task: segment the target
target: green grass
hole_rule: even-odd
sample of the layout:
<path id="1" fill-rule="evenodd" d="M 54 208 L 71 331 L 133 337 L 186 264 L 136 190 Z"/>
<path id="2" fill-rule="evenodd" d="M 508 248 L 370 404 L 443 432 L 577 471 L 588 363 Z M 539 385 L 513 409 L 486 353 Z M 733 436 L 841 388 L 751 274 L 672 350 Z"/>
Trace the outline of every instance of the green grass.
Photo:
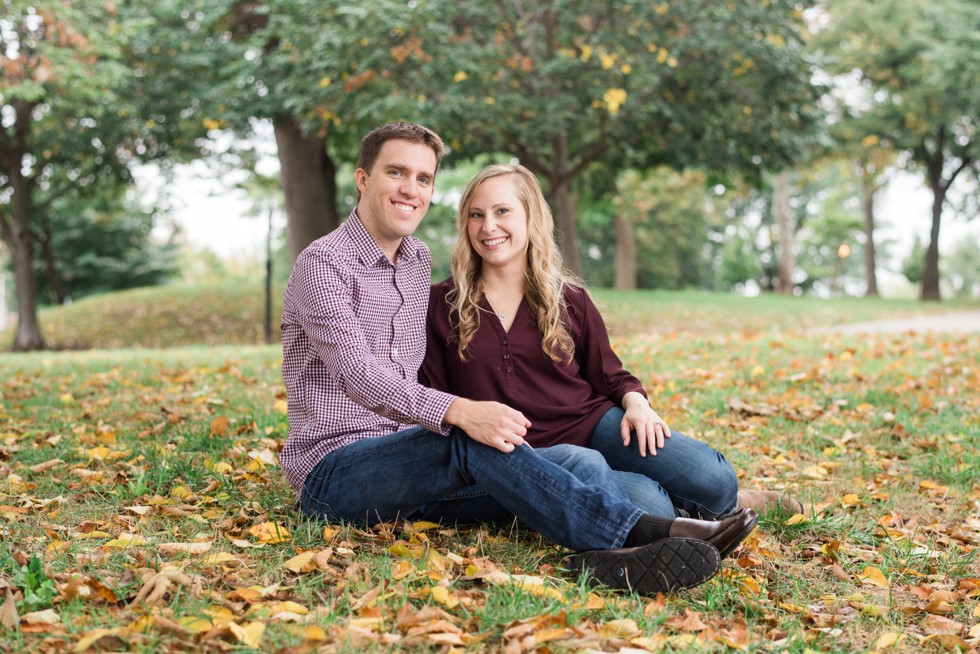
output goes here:
<path id="1" fill-rule="evenodd" d="M 77 349 L 157 348 L 198 345 L 259 344 L 263 342 L 264 289 L 258 282 L 232 281 L 197 286 L 175 285 L 142 288 L 85 298 L 67 306 L 41 309 L 38 317 L 47 346 L 54 350 Z M 917 301 L 850 298 L 827 302 L 818 298 L 765 295 L 749 299 L 732 294 L 695 291 L 617 291 L 596 288 L 592 291 L 613 335 L 655 334 L 662 339 L 714 338 L 718 334 L 765 332 L 779 334 L 808 328 L 927 313 L 938 313 L 978 307 L 976 302 L 921 303 Z M 283 287 L 273 289 L 273 338 L 278 340 L 278 324 L 282 311 Z M 0 332 L 0 348 L 9 348 L 15 329 L 11 326 Z"/>
<path id="2" fill-rule="evenodd" d="M 599 294 L 619 353 L 647 386 L 654 406 L 675 428 L 705 440 L 729 456 L 746 487 L 785 489 L 812 504 L 805 522 L 768 514 L 720 577 L 698 588 L 658 600 L 591 588 L 560 570 L 564 552 L 517 523 L 430 529 L 395 523 L 370 530 L 311 521 L 292 508 L 293 494 L 274 460 L 286 436 L 279 346 L 237 344 L 0 354 L 0 586 L 8 586 L 20 616 L 34 609 L 55 611 L 58 624 L 24 623 L 16 633 L 0 627 L 0 652 L 71 650 L 98 629 L 113 630 L 88 651 L 396 651 L 586 650 L 657 649 L 668 651 L 874 651 L 883 634 L 902 633 L 908 650 L 937 651 L 937 629 L 956 631 L 945 642 L 976 648 L 980 481 L 980 335 L 893 334 L 860 337 L 806 333 L 805 326 L 912 312 L 919 304 L 823 302 L 794 298 L 738 298 L 692 293 Z M 133 601 L 147 578 L 172 566 L 193 582 L 174 585 L 153 605 Z M 97 342 L 107 342 L 113 330 L 86 325 L 83 313 L 63 324 Z M 261 544 L 251 528 L 271 522 L 291 532 L 288 541 Z M 306 550 L 326 557 L 323 567 L 296 573 L 286 563 Z M 211 542 L 202 554 L 164 551 L 161 543 Z M 286 600 L 308 611 L 294 622 L 272 616 Z M 545 590 L 506 582 L 506 574 L 536 577 Z M 881 571 L 888 587 L 860 581 L 866 568 Z M 111 314 L 109 303 L 90 310 L 83 301 L 64 310 Z M 245 627 L 265 626 L 257 645 L 248 644 Z M 213 307 L 234 305 L 213 288 L 212 294 Z M 207 619 L 207 630 L 190 629 L 194 616 Z M 118 539 L 134 533 L 143 539 L 127 547 Z M 137 294 L 117 297 L 130 308 Z M 121 331 L 150 334 L 133 324 Z M 530 637 L 554 638 L 534 647 Z"/>

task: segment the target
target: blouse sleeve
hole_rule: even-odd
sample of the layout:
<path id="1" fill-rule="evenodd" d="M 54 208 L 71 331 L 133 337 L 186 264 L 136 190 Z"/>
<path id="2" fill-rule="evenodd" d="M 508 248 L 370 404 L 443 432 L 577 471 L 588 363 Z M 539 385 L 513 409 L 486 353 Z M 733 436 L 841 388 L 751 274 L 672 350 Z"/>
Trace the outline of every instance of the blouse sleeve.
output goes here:
<path id="1" fill-rule="evenodd" d="M 597 394 L 607 397 L 618 405 L 622 404 L 623 397 L 629 392 L 637 392 L 647 396 L 639 380 L 623 367 L 622 363 L 611 347 L 607 330 L 600 313 L 585 290 L 577 287 L 571 287 L 565 292 L 569 308 L 580 314 L 577 320 L 572 320 L 573 332 L 577 326 L 579 333 L 573 335 L 576 347 L 576 356 L 581 368 L 581 376 L 590 383 Z"/>

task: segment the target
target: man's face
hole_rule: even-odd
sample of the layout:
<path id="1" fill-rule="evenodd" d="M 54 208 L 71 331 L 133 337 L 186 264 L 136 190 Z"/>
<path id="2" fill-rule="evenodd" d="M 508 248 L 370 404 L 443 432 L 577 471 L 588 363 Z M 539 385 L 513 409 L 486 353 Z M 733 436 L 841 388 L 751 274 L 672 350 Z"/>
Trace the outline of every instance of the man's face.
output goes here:
<path id="1" fill-rule="evenodd" d="M 355 172 L 355 180 L 361 195 L 358 205 L 358 214 L 363 224 L 385 254 L 393 261 L 402 239 L 413 234 L 427 210 L 434 188 L 434 179 L 437 165 L 435 153 L 429 146 L 401 139 L 385 141 L 370 172 L 359 167 Z"/>

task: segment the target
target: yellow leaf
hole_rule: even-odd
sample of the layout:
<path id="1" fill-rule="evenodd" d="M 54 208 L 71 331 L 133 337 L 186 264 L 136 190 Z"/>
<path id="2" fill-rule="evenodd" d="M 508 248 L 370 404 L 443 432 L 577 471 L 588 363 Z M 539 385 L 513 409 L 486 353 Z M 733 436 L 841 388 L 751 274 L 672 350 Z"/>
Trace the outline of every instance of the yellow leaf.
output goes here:
<path id="1" fill-rule="evenodd" d="M 129 547 L 142 545 L 145 544 L 145 540 L 140 534 L 123 533 L 117 538 L 104 543 L 103 548 L 110 549 L 124 549 Z"/>
<path id="2" fill-rule="evenodd" d="M 260 622 L 255 621 L 244 625 L 239 625 L 234 622 L 230 622 L 228 626 L 230 630 L 239 641 L 253 648 L 258 648 L 260 642 L 266 626 Z"/>
<path id="3" fill-rule="evenodd" d="M 469 77 L 465 71 L 459 71 L 454 75 L 453 80 L 456 84 L 457 83 L 464 81 Z"/>
<path id="4" fill-rule="evenodd" d="M 603 94 L 603 100 L 607 106 L 610 113 L 614 115 L 617 114 L 620 108 L 627 98 L 627 93 L 624 89 L 618 88 L 610 88 Z"/>
<path id="5" fill-rule="evenodd" d="M 72 394 L 68 393 L 64 393 L 59 398 L 60 402 L 67 405 L 74 404 L 75 400 Z"/>
<path id="6" fill-rule="evenodd" d="M 828 472 L 824 467 L 818 465 L 814 465 L 803 469 L 802 473 L 807 476 L 816 479 L 822 479 L 827 476 Z"/>
<path id="7" fill-rule="evenodd" d="M 209 460 L 204 464 L 207 470 L 221 474 L 225 474 L 234 470 L 233 466 L 226 462 L 216 462 Z"/>
<path id="8" fill-rule="evenodd" d="M 422 532 L 429 531 L 433 529 L 437 528 L 441 526 L 440 524 L 427 521 L 420 521 L 418 522 L 412 523 L 412 527 L 415 531 Z"/>
<path id="9" fill-rule="evenodd" d="M 124 631 L 118 628 L 112 629 L 95 629 L 89 632 L 76 643 L 72 651 L 76 653 L 86 652 L 101 639 L 107 636 L 117 636 Z"/>
<path id="10" fill-rule="evenodd" d="M 408 561 L 402 560 L 396 563 L 393 567 L 391 573 L 392 578 L 396 580 L 402 579 L 410 575 L 414 572 L 414 567 Z"/>
<path id="11" fill-rule="evenodd" d="M 886 632 L 880 636 L 875 646 L 875 649 L 884 649 L 893 647 L 908 637 L 904 633 Z"/>
<path id="12" fill-rule="evenodd" d="M 765 372 L 765 368 L 760 365 L 755 365 L 750 372 L 750 376 L 754 378 L 763 375 Z"/>
<path id="13" fill-rule="evenodd" d="M 786 526 L 809 522 L 808 519 L 802 514 L 795 514 L 783 522 Z"/>
<path id="14" fill-rule="evenodd" d="M 288 632 L 307 641 L 327 641 L 327 634 L 321 627 L 314 625 L 306 625 L 304 626 L 291 626 L 286 629 Z"/>
<path id="15" fill-rule="evenodd" d="M 841 500 L 841 504 L 846 507 L 855 506 L 861 503 L 859 498 L 857 494 L 849 493 L 851 494 L 845 494 Z"/>
<path id="16" fill-rule="evenodd" d="M 171 491 L 170 495 L 175 498 L 182 499 L 192 496 L 193 492 L 187 487 L 182 485 L 179 485 L 174 487 Z"/>
<path id="17" fill-rule="evenodd" d="M 248 531 L 251 536 L 261 543 L 277 543 L 289 541 L 291 538 L 290 532 L 284 527 L 274 522 L 265 522 L 251 527 Z"/>
<path id="18" fill-rule="evenodd" d="M 158 545 L 156 549 L 165 554 L 202 554 L 210 550 L 213 544 L 210 540 L 206 542 L 184 543 L 163 543 Z"/>
<path id="19" fill-rule="evenodd" d="M 286 568 L 296 573 L 305 573 L 313 571 L 316 567 L 313 560 L 317 553 L 313 551 L 306 551 L 294 557 L 285 563 Z"/>
<path id="20" fill-rule="evenodd" d="M 861 615 L 870 616 L 880 618 L 886 618 L 890 610 L 885 606 L 868 604 L 863 606 L 861 609 Z"/>
<path id="21" fill-rule="evenodd" d="M 866 566 L 863 570 L 857 577 L 862 583 L 883 588 L 889 588 L 889 583 L 885 575 L 878 569 L 872 566 Z"/>
<path id="22" fill-rule="evenodd" d="M 211 629 L 213 625 L 212 620 L 199 616 L 186 616 L 177 620 L 178 624 L 194 634 L 202 633 Z"/>
<path id="23" fill-rule="evenodd" d="M 89 459 L 98 460 L 104 460 L 111 454 L 111 450 L 107 447 L 103 446 L 99 446 L 88 450 L 85 453 Z"/>
<path id="24" fill-rule="evenodd" d="M 271 607 L 272 613 L 273 615 L 277 615 L 281 613 L 293 613 L 299 615 L 305 615 L 309 613 L 309 609 L 302 605 L 292 601 L 282 601 Z"/>
<path id="25" fill-rule="evenodd" d="M 636 634 L 640 631 L 638 625 L 635 620 L 627 618 L 611 620 L 603 624 L 600 630 L 600 635 L 608 638 L 619 637 L 627 637 Z"/>
<path id="26" fill-rule="evenodd" d="M 274 402 L 274 410 L 284 415 L 288 414 L 288 404 L 286 400 L 281 399 Z"/>
<path id="27" fill-rule="evenodd" d="M 319 82 L 320 88 L 325 88 L 330 85 L 331 81 L 331 77 L 325 75 Z M 283 400 L 279 400 L 279 402 L 284 402 Z"/>
<path id="28" fill-rule="evenodd" d="M 436 602 L 445 606 L 448 608 L 453 608 L 459 604 L 458 598 L 451 594 L 447 588 L 443 586 L 433 586 L 430 591 L 433 598 Z"/>
<path id="29" fill-rule="evenodd" d="M 202 560 L 202 563 L 206 565 L 212 565 L 234 561 L 238 562 L 240 560 L 233 555 L 227 552 L 219 552 L 209 556 Z"/>

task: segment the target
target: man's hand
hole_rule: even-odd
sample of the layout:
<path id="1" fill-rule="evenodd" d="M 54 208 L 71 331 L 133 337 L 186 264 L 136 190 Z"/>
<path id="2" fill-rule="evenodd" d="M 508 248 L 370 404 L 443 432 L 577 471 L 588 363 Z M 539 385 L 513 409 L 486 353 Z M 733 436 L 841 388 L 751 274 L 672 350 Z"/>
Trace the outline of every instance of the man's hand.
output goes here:
<path id="1" fill-rule="evenodd" d="M 648 450 L 655 457 L 657 449 L 664 448 L 665 439 L 670 437 L 670 430 L 666 422 L 651 408 L 647 399 L 639 393 L 631 392 L 624 396 L 623 403 L 625 414 L 621 422 L 621 434 L 624 446 L 629 446 L 632 431 L 636 431 L 640 455 L 645 458 Z"/>
<path id="2" fill-rule="evenodd" d="M 504 452 L 511 452 L 517 447 L 525 444 L 524 438 L 531 423 L 522 413 L 498 402 L 486 401 L 475 401 L 456 397 L 445 414 L 444 421 L 461 429 L 474 440 Z"/>

